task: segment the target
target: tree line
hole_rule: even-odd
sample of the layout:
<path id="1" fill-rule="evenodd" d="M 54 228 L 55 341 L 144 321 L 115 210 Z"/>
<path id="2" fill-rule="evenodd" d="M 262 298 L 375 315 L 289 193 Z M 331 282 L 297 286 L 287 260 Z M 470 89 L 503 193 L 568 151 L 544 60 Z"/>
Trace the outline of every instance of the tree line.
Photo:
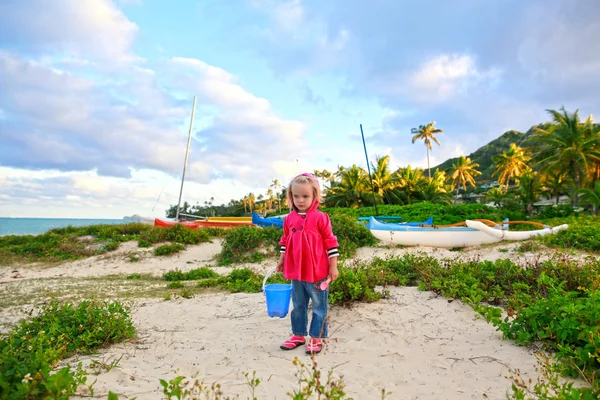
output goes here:
<path id="1" fill-rule="evenodd" d="M 531 135 L 519 145 L 511 143 L 509 149 L 493 157 L 494 171 L 492 175 L 497 179 L 497 185 L 482 193 L 486 200 L 498 207 L 523 207 L 529 214 L 533 214 L 533 204 L 543 198 L 554 199 L 558 203 L 559 196 L 568 196 L 571 207 L 590 205 L 594 213 L 598 214 L 600 207 L 600 125 L 595 124 L 591 115 L 583 122 L 577 109 L 574 113 L 567 112 L 563 107 L 559 110 L 546 110 L 551 118 L 550 122 L 536 127 Z M 481 173 L 478 169 L 480 165 L 463 155 L 447 169 L 430 171 L 429 156 L 433 144 L 442 145 L 437 136 L 445 132 L 436 127 L 436 121 L 411 129 L 412 143 L 423 140 L 427 153 L 427 171 L 410 165 L 394 169 L 389 165 L 390 155 L 377 156 L 375 162 L 371 163 L 371 174 L 355 164 L 349 167 L 339 166 L 337 171 L 315 170 L 313 174 L 322 180 L 324 189 L 325 207 L 348 207 L 352 208 L 385 204 L 402 205 L 425 201 L 450 204 L 457 201 L 465 201 L 465 194 L 477 188 L 476 179 Z M 286 188 L 275 178 L 264 195 L 250 193 L 239 200 L 231 200 L 228 205 L 214 206 L 210 204 L 191 206 L 185 202 L 182 212 L 197 215 L 247 215 L 254 211 L 265 213 L 287 213 L 289 209 L 286 197 Z M 171 206 L 167 211 L 167 217 L 175 216 L 176 206 Z"/>

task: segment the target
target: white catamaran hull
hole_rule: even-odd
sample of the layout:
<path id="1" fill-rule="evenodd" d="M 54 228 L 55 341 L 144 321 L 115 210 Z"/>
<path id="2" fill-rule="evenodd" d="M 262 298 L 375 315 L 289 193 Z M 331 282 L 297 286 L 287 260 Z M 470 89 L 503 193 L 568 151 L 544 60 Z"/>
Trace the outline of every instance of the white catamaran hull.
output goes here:
<path id="1" fill-rule="evenodd" d="M 394 230 L 371 230 L 371 233 L 378 239 L 386 243 L 407 246 L 421 246 L 447 248 L 452 248 L 474 246 L 498 242 L 502 239 L 484 233 L 477 230 L 463 227 L 433 229 L 435 228 L 418 228 L 410 229 L 408 228 L 402 231 Z"/>
<path id="2" fill-rule="evenodd" d="M 444 227 L 410 226 L 392 223 L 386 224 L 378 221 L 371 217 L 367 226 L 375 237 L 385 243 L 407 246 L 423 246 L 445 248 L 459 248 L 500 242 L 504 240 L 525 240 L 537 236 L 552 234 L 567 228 L 566 224 L 551 228 L 527 231 L 509 231 L 501 228 L 501 226 L 491 227 L 479 221 L 466 220 L 466 226 Z"/>
<path id="3" fill-rule="evenodd" d="M 543 229 L 526 231 L 510 231 L 497 229 L 486 225 L 479 221 L 466 220 L 466 225 L 470 228 L 474 228 L 491 236 L 499 238 L 502 240 L 525 240 L 537 236 L 542 236 L 556 233 L 561 230 L 568 228 L 567 224 L 560 225 L 552 228 L 548 227 Z"/>

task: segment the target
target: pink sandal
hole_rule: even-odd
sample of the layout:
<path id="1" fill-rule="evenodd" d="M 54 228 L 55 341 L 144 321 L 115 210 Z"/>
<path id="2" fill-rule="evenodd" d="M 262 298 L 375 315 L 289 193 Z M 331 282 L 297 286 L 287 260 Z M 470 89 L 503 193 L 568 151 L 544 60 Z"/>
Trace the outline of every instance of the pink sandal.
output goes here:
<path id="1" fill-rule="evenodd" d="M 311 338 L 308 343 L 306 347 L 306 354 L 315 354 L 321 352 L 322 348 L 322 343 L 321 339 Z"/>
<path id="2" fill-rule="evenodd" d="M 291 337 L 283 343 L 280 347 L 283 350 L 291 350 L 296 348 L 306 343 L 305 338 L 302 336 L 298 336 L 294 335 Z"/>

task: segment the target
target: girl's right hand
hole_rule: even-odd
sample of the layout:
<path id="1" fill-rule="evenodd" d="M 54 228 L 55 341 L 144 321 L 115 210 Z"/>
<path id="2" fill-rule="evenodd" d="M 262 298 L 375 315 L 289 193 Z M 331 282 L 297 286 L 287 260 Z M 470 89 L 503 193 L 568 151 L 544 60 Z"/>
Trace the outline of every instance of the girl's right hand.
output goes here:
<path id="1" fill-rule="evenodd" d="M 283 272 L 284 266 L 284 261 L 282 260 L 280 260 L 277 265 L 277 271 L 279 272 Z"/>

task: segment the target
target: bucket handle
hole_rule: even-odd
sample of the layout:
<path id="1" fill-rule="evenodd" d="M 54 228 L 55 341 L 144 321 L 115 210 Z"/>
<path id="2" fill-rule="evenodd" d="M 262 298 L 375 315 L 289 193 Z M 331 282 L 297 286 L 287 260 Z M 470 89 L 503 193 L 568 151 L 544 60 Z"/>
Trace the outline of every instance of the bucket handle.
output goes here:
<path id="1" fill-rule="evenodd" d="M 277 267 L 273 267 L 272 269 L 267 272 L 264 278 L 262 288 L 263 293 L 265 290 L 265 288 L 266 282 L 270 275 L 276 271 L 277 269 Z"/>

